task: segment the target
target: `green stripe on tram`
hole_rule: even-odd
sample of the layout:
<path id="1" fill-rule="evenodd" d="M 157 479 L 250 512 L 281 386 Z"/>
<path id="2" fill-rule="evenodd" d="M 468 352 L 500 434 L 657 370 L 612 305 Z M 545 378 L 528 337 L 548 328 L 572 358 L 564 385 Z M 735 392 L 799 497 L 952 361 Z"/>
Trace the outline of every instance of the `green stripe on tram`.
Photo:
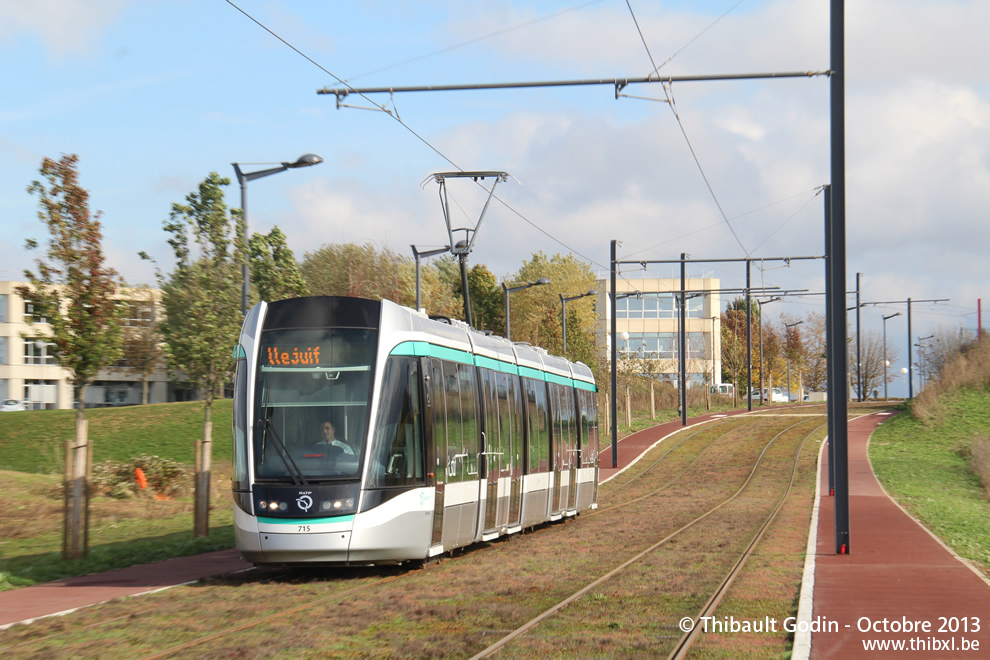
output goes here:
<path id="1" fill-rule="evenodd" d="M 598 390 L 594 384 L 542 371 L 528 367 L 469 353 L 465 351 L 439 346 L 421 341 L 407 341 L 399 344 L 391 350 L 390 355 L 421 357 L 434 357 L 491 369 L 511 374 L 564 385 L 593 392 Z"/>
<path id="2" fill-rule="evenodd" d="M 474 364 L 474 356 L 470 353 L 465 351 L 434 345 L 427 342 L 415 341 L 409 341 L 398 344 L 390 353 L 390 355 L 399 355 L 421 357 L 429 356 L 472 365 Z"/>

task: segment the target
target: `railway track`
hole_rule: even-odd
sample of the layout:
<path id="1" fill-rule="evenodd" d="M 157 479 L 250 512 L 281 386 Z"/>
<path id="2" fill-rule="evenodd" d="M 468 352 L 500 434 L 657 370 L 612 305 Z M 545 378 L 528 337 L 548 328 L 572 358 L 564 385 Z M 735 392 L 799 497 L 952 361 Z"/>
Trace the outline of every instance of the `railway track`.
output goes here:
<path id="1" fill-rule="evenodd" d="M 602 489 L 599 510 L 573 521 L 467 551 L 426 570 L 352 569 L 329 576 L 316 572 L 233 576 L 210 581 L 205 588 L 176 590 L 145 600 L 96 607 L 75 626 L 55 625 L 61 629 L 2 647 L 11 657 L 66 653 L 88 657 L 86 639 L 117 639 L 120 629 L 166 627 L 160 620 L 169 620 L 170 633 L 137 635 L 139 639 L 100 645 L 94 655 L 128 657 L 200 657 L 204 654 L 256 656 L 292 655 L 304 648 L 361 655 L 469 657 L 485 645 L 478 657 L 486 657 L 506 647 L 511 655 L 542 655 L 548 646 L 561 654 L 561 635 L 575 642 L 586 634 L 574 634 L 589 611 L 625 589 L 624 575 L 651 570 L 669 559 L 662 549 L 699 543 L 685 539 L 693 534 L 710 540 L 715 518 L 738 516 L 738 506 L 748 507 L 747 491 L 777 485 L 776 508 L 758 505 L 762 513 L 779 510 L 804 445 L 822 423 L 823 417 L 795 419 L 748 416 L 723 419 L 679 433 L 644 463 Z M 654 655 L 675 644 L 662 624 L 647 640 Z M 394 621 L 442 623 L 438 640 L 421 641 L 428 634 L 417 625 L 397 626 Z M 567 564 L 541 563 L 560 544 L 575 546 Z M 375 646 L 368 638 L 376 629 L 392 632 L 393 643 Z M 701 617 L 706 610 L 664 614 L 668 624 L 684 616 Z M 188 609 L 198 607 L 204 611 L 203 621 L 189 620 Z M 498 586 L 521 575 L 529 580 L 503 589 Z M 771 434 L 771 440 L 756 443 L 745 436 Z M 275 646 L 255 650 L 259 640 L 277 641 Z M 782 458 L 786 454 L 791 471 L 782 477 Z M 314 625 L 314 618 L 333 623 L 330 628 Z M 752 525 L 744 535 L 749 540 L 760 528 Z M 712 474 L 721 470 L 724 478 L 712 483 Z M 539 639 L 538 630 L 552 628 L 551 633 Z M 760 516 L 763 530 L 770 526 L 766 515 Z M 169 617 L 170 611 L 186 612 L 185 617 Z M 353 609 L 351 618 L 341 616 L 342 609 Z M 285 645 L 294 635 L 301 646 Z M 506 621 L 527 622 L 506 627 Z M 707 484 L 702 498 L 698 486 Z M 635 624 L 619 623 L 623 630 Z"/>
<path id="2" fill-rule="evenodd" d="M 574 603 L 623 571 L 643 561 L 664 545 L 739 498 L 748 488 L 772 445 L 789 431 L 813 421 L 816 425 L 805 434 L 796 450 L 786 489 L 770 515 L 763 523 L 704 606 L 691 620 L 691 629 L 684 634 L 670 652 L 669 658 L 684 658 L 701 629 L 697 624 L 704 617 L 710 617 L 774 520 L 787 499 L 794 481 L 801 453 L 806 443 L 823 425 L 819 418 L 815 417 L 792 424 L 774 436 L 763 448 L 742 485 L 729 497 L 713 506 L 689 522 L 662 538 L 652 545 L 543 612 L 474 656 L 473 660 L 492 657 L 507 646 L 568 606 Z M 648 494 L 611 507 L 610 509 L 620 508 L 659 494 L 676 482 L 699 460 L 708 449 L 731 433 L 731 428 L 720 435 L 706 446 L 690 464 L 674 478 Z M 662 458 L 702 432 L 698 431 L 668 450 Z M 647 468 L 643 475 L 657 464 L 659 460 Z"/>

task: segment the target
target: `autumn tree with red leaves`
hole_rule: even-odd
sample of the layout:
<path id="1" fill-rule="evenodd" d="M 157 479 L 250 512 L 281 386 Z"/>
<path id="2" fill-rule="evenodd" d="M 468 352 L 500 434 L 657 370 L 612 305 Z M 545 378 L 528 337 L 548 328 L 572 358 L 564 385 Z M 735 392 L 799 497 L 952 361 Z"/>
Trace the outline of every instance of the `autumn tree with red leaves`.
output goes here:
<path id="1" fill-rule="evenodd" d="M 76 436 L 65 441 L 64 512 L 63 559 L 84 558 L 88 552 L 89 500 L 92 447 L 88 437 L 84 408 L 86 390 L 101 369 L 110 365 L 121 356 L 121 309 L 115 300 L 117 272 L 105 265 L 99 212 L 90 214 L 88 192 L 78 185 L 77 155 L 63 155 L 59 161 L 44 158 L 40 171 L 46 182 L 34 181 L 28 188 L 28 192 L 39 196 L 39 217 L 50 233 L 45 255 L 36 259 L 37 273 L 24 271 L 31 287 L 18 287 L 18 294 L 32 303 L 34 314 L 29 323 L 47 319 L 55 362 L 69 371 L 76 397 Z M 28 239 L 27 249 L 38 249 L 38 242 Z"/>

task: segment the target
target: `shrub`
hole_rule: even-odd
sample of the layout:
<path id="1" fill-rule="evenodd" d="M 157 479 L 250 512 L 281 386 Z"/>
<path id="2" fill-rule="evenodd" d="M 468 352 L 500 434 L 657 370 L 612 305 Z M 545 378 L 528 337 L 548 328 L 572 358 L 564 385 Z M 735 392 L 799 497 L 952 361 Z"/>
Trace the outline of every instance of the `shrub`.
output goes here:
<path id="1" fill-rule="evenodd" d="M 973 439 L 970 450 L 971 455 L 970 459 L 973 470 L 980 478 L 985 490 L 988 499 L 990 499 L 990 437 L 981 434 Z"/>
<path id="2" fill-rule="evenodd" d="M 958 353 L 944 364 L 938 375 L 938 379 L 930 382 L 916 398 L 911 407 L 912 414 L 927 425 L 938 424 L 943 420 L 945 412 L 941 395 L 963 388 L 981 389 L 990 385 L 990 342 L 986 342 L 972 343 L 962 346 Z"/>
<path id="3" fill-rule="evenodd" d="M 139 489 L 137 483 L 135 470 L 139 468 L 144 472 L 149 490 L 167 497 L 174 497 L 183 491 L 185 478 L 188 473 L 186 466 L 173 460 L 156 456 L 137 456 L 126 463 L 109 460 L 93 466 L 93 487 L 96 492 L 105 494 L 110 497 L 121 499 L 137 493 Z"/>

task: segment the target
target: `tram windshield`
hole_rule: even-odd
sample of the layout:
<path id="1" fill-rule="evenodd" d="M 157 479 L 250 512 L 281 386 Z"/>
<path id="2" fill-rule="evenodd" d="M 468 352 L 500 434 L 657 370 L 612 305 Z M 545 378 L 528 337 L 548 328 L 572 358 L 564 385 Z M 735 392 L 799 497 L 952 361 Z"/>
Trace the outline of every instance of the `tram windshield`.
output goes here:
<path id="1" fill-rule="evenodd" d="M 322 328 L 295 330 L 274 330 L 263 332 L 260 345 L 255 407 L 258 412 L 253 433 L 255 472 L 256 479 L 266 481 L 290 481 L 294 483 L 355 478 L 359 473 L 367 428 L 377 336 L 376 330 Z"/>

